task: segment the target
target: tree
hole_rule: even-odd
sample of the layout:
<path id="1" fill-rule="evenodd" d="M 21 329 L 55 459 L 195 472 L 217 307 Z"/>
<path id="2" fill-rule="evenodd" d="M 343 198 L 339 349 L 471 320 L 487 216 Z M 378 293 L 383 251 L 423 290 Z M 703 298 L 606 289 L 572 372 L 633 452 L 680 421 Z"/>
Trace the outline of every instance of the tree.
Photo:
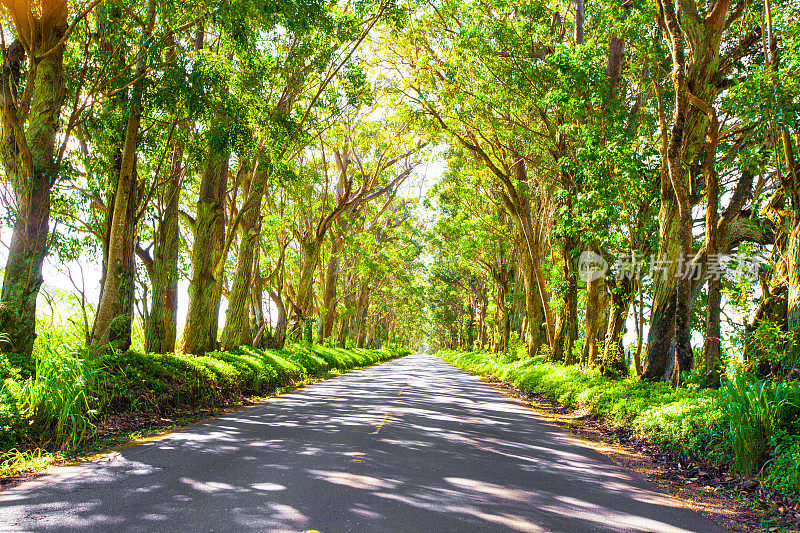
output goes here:
<path id="1" fill-rule="evenodd" d="M 26 372 L 33 372 L 31 356 L 36 335 L 36 301 L 42 281 L 42 263 L 49 247 L 51 188 L 62 175 L 57 139 L 62 109 L 66 96 L 64 76 L 64 57 L 66 42 L 75 27 L 98 2 L 92 2 L 76 15 L 70 25 L 67 0 L 32 2 L 13 0 L 3 0 L 2 4 L 12 21 L 18 37 L 7 46 L 3 40 L 2 103 L 3 144 L 0 153 L 4 170 L 14 189 L 14 226 L 4 278 L 1 299 L 0 326 L 8 352 L 14 353 L 17 364 Z"/>

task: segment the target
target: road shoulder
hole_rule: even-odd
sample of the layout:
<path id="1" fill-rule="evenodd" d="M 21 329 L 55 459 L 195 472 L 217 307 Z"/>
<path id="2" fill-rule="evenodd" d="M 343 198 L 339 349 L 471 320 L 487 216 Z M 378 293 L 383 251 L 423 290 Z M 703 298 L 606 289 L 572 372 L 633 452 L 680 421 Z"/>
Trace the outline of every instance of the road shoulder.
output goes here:
<path id="1" fill-rule="evenodd" d="M 563 430 L 582 444 L 608 456 L 615 464 L 637 473 L 655 486 L 661 492 L 678 500 L 686 507 L 699 513 L 732 532 L 769 533 L 783 531 L 800 531 L 800 510 L 797 505 L 773 500 L 769 495 L 760 494 L 757 487 L 753 487 L 751 481 L 733 477 L 718 467 L 690 460 L 679 454 L 671 452 L 632 434 L 629 429 L 619 427 L 585 409 L 568 407 L 551 401 L 540 394 L 526 392 L 509 383 L 492 377 L 476 376 L 502 394 L 528 408 L 539 418 Z M 784 510 L 783 515 L 779 510 L 782 505 Z"/>

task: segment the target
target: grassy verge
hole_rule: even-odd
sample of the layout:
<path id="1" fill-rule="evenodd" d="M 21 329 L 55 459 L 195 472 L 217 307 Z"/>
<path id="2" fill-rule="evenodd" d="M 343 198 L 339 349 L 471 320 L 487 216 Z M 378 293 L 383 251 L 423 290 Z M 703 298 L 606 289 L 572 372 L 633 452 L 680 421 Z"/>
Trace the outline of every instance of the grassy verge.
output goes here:
<path id="1" fill-rule="evenodd" d="M 144 354 L 132 351 L 105 354 L 97 357 L 86 357 L 80 353 L 49 352 L 38 357 L 36 378 L 21 380 L 8 363 L 0 357 L 0 476 L 10 476 L 64 459 L 78 452 L 87 453 L 152 433 L 153 428 L 165 429 L 184 424 L 209 415 L 211 410 L 232 406 L 246 397 L 265 395 L 358 368 L 369 366 L 407 355 L 409 351 L 395 346 L 379 350 L 344 349 L 298 344 L 279 351 L 244 349 L 198 356 L 174 354 Z"/>
<path id="2" fill-rule="evenodd" d="M 603 376 L 597 371 L 544 362 L 541 358 L 500 357 L 485 353 L 464 353 L 444 351 L 437 355 L 455 366 L 475 374 L 494 377 L 509 382 L 525 391 L 540 393 L 553 401 L 567 405 L 585 407 L 619 425 L 624 425 L 653 442 L 686 454 L 725 464 L 745 475 L 759 475 L 764 484 L 788 497 L 797 498 L 800 493 L 800 433 L 798 426 L 800 410 L 800 387 L 795 383 L 774 385 L 770 382 L 749 380 L 741 375 L 728 381 L 722 389 L 681 388 L 676 390 L 666 383 L 646 383 L 634 378 L 614 379 Z"/>

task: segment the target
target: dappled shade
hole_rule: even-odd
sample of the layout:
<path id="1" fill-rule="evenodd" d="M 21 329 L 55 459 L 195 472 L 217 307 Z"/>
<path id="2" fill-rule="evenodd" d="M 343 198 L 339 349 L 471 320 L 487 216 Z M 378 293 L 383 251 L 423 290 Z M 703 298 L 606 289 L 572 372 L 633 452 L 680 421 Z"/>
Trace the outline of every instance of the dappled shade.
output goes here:
<path id="1" fill-rule="evenodd" d="M 0 493 L 0 530 L 68 531 L 75 530 L 153 531 L 157 530 L 194 531 L 488 531 L 548 532 L 553 531 L 656 531 L 661 532 L 714 531 L 714 525 L 670 498 L 658 494 L 636 476 L 610 463 L 608 459 L 531 416 L 531 412 L 466 374 L 429 355 L 412 356 L 303 389 L 84 464 L 56 469 L 53 473 Z"/>

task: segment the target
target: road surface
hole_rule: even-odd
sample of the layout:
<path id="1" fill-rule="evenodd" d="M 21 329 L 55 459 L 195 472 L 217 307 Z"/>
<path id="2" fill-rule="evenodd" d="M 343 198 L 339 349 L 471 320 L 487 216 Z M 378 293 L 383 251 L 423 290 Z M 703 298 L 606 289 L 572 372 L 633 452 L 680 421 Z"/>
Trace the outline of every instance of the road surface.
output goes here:
<path id="1" fill-rule="evenodd" d="M 532 412 L 475 378 L 430 355 L 415 355 L 349 374 L 308 387 L 83 464 L 58 468 L 46 475 L 0 491 L 0 531 L 219 532 L 427 532 L 613 532 L 640 531 L 670 533 L 724 531 L 709 520 L 654 491 L 654 487 L 554 427 L 538 420 Z"/>

